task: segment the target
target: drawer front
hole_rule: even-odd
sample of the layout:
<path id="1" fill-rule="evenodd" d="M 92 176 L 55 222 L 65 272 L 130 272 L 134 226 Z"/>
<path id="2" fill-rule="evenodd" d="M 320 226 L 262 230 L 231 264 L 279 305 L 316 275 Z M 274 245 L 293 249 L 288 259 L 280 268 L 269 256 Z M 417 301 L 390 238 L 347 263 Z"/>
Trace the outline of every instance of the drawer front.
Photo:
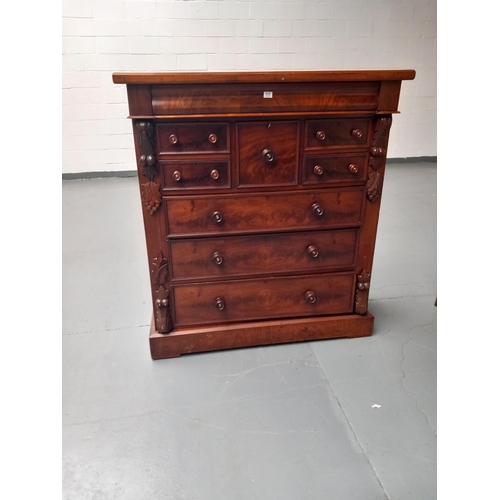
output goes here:
<path id="1" fill-rule="evenodd" d="M 333 184 L 344 181 L 350 182 L 357 181 L 363 181 L 365 178 L 368 159 L 368 154 L 337 154 L 339 155 L 306 156 L 304 163 L 304 173 L 303 184 Z"/>
<path id="2" fill-rule="evenodd" d="M 344 118 L 342 119 L 310 120 L 306 122 L 306 149 L 318 149 L 331 147 L 352 146 L 366 147 L 368 144 L 370 119 L 348 119 Z"/>
<path id="3" fill-rule="evenodd" d="M 333 189 L 326 192 L 322 191 L 302 193 L 279 193 L 268 195 L 190 197 L 190 199 L 174 198 L 167 199 L 167 205 L 169 232 L 171 236 L 215 234 L 245 232 L 283 231 L 297 229 L 327 229 L 360 225 L 364 200 L 364 187 L 355 187 L 347 189 Z"/>
<path id="4" fill-rule="evenodd" d="M 214 123 L 161 123 L 157 125 L 158 145 L 159 154 L 200 153 L 229 153 L 229 127 L 227 123 L 212 122 Z"/>
<path id="5" fill-rule="evenodd" d="M 273 318 L 339 314 L 352 312 L 355 276 L 352 272 L 339 274 L 247 280 L 219 283 L 184 285 L 173 285 L 173 289 L 176 326 L 185 326 Z"/>
<path id="6" fill-rule="evenodd" d="M 303 272 L 318 270 L 331 270 L 354 267 L 358 235 L 358 229 L 342 229 L 344 230 L 322 231 L 284 234 L 238 237 L 225 237 L 171 241 L 171 262 L 173 279 L 211 278 L 249 275 L 253 274 Z"/>
<path id="7" fill-rule="evenodd" d="M 293 185 L 297 183 L 298 160 L 299 126 L 298 122 L 277 122 L 268 121 L 264 122 L 241 123 L 237 124 L 239 186 L 280 185 Z"/>
<path id="8" fill-rule="evenodd" d="M 203 161 L 178 161 L 160 162 L 161 169 L 163 173 L 163 191 L 190 189 L 210 189 L 227 188 L 230 186 L 229 179 L 229 161 L 210 162 L 201 160 Z"/>
<path id="9" fill-rule="evenodd" d="M 305 84 L 286 82 L 240 84 L 236 83 L 216 84 L 209 83 L 185 85 L 180 84 L 156 85 L 151 86 L 153 115 L 174 115 L 212 113 L 312 112 L 319 111 L 350 110 L 377 110 L 380 83 L 373 81 L 359 81 L 357 82 L 309 82 Z"/>

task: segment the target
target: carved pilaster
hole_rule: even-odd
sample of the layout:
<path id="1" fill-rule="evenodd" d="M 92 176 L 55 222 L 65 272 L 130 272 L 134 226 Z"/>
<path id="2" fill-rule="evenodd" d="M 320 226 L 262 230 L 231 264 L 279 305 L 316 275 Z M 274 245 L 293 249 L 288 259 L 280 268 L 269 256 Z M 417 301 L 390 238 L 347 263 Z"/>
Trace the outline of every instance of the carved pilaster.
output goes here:
<path id="1" fill-rule="evenodd" d="M 382 185 L 382 176 L 377 170 L 385 164 L 386 158 L 389 133 L 392 122 L 392 115 L 385 115 L 377 118 L 374 131 L 370 153 L 369 165 L 373 171 L 368 175 L 367 188 L 367 197 L 370 202 L 375 202 L 380 196 Z"/>
<path id="2" fill-rule="evenodd" d="M 357 275 L 357 279 L 355 299 L 355 313 L 361 315 L 366 314 L 368 307 L 368 296 L 370 284 L 370 275 L 364 269 L 361 274 Z"/>
<path id="3" fill-rule="evenodd" d="M 172 322 L 168 286 L 167 288 L 168 270 L 168 260 L 159 252 L 157 257 L 153 259 L 151 267 L 151 281 L 153 286 L 154 306 L 156 330 L 161 333 L 169 333 L 172 329 Z"/>
<path id="4" fill-rule="evenodd" d="M 154 177 L 158 174 L 155 155 L 155 150 L 154 127 L 151 122 L 141 121 L 136 124 L 138 134 L 139 150 L 140 154 L 139 159 L 139 163 L 142 168 L 142 174 L 150 181 L 140 185 L 141 189 L 141 199 L 148 212 L 153 215 L 159 207 L 162 199 L 160 189 L 160 185 L 154 181 Z"/>

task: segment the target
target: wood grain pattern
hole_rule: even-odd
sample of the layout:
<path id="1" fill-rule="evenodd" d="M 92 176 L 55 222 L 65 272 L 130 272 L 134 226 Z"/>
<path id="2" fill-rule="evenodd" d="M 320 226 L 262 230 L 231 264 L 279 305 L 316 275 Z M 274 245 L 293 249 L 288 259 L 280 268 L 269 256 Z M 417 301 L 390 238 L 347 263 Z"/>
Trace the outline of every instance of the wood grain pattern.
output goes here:
<path id="1" fill-rule="evenodd" d="M 306 120 L 306 140 L 305 149 L 309 150 L 348 146 L 365 147 L 369 144 L 369 131 L 370 119 L 350 118 L 344 119 L 340 118 L 338 119 Z M 325 137 L 322 140 L 317 137 L 317 132 L 324 132 Z M 358 137 L 352 134 L 357 130 L 361 131 L 362 136 Z"/>
<path id="2" fill-rule="evenodd" d="M 157 128 L 159 151 L 159 155 L 190 153 L 229 153 L 229 129 L 227 123 L 214 122 L 206 123 L 182 123 L 170 122 L 168 123 L 158 123 Z M 210 140 L 211 136 L 216 136 L 216 143 Z M 172 142 L 172 136 L 175 136 L 176 143 Z"/>
<path id="3" fill-rule="evenodd" d="M 298 163 L 299 123 L 295 121 L 267 121 L 261 122 L 237 123 L 236 128 L 237 137 L 239 186 L 278 185 L 296 184 L 298 175 Z M 266 159 L 265 151 L 270 155 Z"/>
<path id="4" fill-rule="evenodd" d="M 202 235 L 253 232 L 280 231 L 296 229 L 326 229 L 360 225 L 364 198 L 364 188 L 354 188 L 296 193 L 282 192 L 267 196 L 266 195 L 193 197 L 186 199 L 172 197 L 166 200 L 169 217 L 169 232 L 171 236 L 180 235 Z M 314 215 L 312 208 L 316 203 L 324 210 L 321 216 Z M 215 222 L 213 215 L 216 211 L 221 217 L 221 222 Z"/>
<path id="5" fill-rule="evenodd" d="M 209 190 L 226 188 L 230 188 L 229 171 L 229 161 L 208 161 L 204 159 L 195 161 L 183 160 L 161 161 L 159 166 L 163 176 L 163 192 L 181 191 L 186 189 L 195 190 Z"/>
<path id="6" fill-rule="evenodd" d="M 172 279 L 228 278 L 226 277 L 287 273 L 293 268 L 294 273 L 354 268 L 357 244 L 358 229 L 344 229 L 342 230 L 305 232 L 266 235 L 187 239 L 171 241 Z M 314 246 L 316 253 L 309 248 Z M 214 260 L 215 254 L 220 257 Z"/>
<path id="7" fill-rule="evenodd" d="M 319 83 L 310 83 L 306 90 L 303 85 L 292 83 L 248 83 L 244 85 L 238 84 L 214 84 L 210 83 L 194 84 L 188 86 L 172 84 L 166 85 L 156 85 L 152 87 L 152 102 L 153 114 L 158 115 L 170 114 L 174 115 L 178 114 L 208 112 L 243 113 L 249 111 L 325 111 L 342 109 L 347 110 L 377 110 L 379 82 L 341 82 Z"/>
<path id="8" fill-rule="evenodd" d="M 340 153 L 342 154 L 318 155 L 306 155 L 304 165 L 303 184 L 330 185 L 342 184 L 356 182 L 362 182 L 366 176 L 366 170 L 368 159 L 368 153 Z"/>
<path id="9" fill-rule="evenodd" d="M 339 273 L 330 275 L 260 279 L 225 282 L 216 282 L 208 284 L 172 285 L 175 307 L 174 322 L 175 326 L 183 326 L 232 322 L 243 319 L 250 320 L 269 318 L 311 316 L 352 312 L 355 275 L 351 273 Z M 315 294 L 315 303 L 308 302 L 305 295 L 309 290 Z M 216 305 L 217 298 L 221 298 L 225 302 L 225 306 L 221 311 Z"/>

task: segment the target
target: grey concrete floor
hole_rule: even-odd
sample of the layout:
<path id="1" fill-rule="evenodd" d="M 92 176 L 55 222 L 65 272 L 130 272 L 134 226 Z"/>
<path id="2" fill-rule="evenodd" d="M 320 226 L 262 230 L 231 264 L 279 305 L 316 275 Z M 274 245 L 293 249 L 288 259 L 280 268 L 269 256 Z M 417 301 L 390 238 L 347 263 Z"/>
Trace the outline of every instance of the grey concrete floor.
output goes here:
<path id="1" fill-rule="evenodd" d="M 70 500 L 214 499 L 221 500 L 378 500 L 428 500 L 436 498 L 436 199 L 436 163 L 391 164 L 387 166 L 370 296 L 370 309 L 376 317 L 373 336 L 359 339 L 342 339 L 194 354 L 167 360 L 151 361 L 147 339 L 151 314 L 144 236 L 137 177 L 63 181 L 63 498 Z"/>

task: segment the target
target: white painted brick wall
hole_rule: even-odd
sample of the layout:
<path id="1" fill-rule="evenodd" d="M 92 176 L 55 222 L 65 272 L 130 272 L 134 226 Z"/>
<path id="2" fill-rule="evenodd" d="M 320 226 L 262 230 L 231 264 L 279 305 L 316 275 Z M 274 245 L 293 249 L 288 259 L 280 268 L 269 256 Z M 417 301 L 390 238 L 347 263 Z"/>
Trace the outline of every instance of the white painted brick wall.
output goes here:
<path id="1" fill-rule="evenodd" d="M 416 69 L 417 79 L 403 82 L 400 103 L 401 115 L 395 115 L 389 150 L 391 157 L 436 156 L 436 0 L 361 0 L 354 2 L 343 0 L 239 0 L 62 0 L 63 93 L 63 173 L 135 170 L 130 122 L 127 118 L 126 88 L 112 84 L 111 73 L 115 71 L 189 71 L 353 69 Z"/>

